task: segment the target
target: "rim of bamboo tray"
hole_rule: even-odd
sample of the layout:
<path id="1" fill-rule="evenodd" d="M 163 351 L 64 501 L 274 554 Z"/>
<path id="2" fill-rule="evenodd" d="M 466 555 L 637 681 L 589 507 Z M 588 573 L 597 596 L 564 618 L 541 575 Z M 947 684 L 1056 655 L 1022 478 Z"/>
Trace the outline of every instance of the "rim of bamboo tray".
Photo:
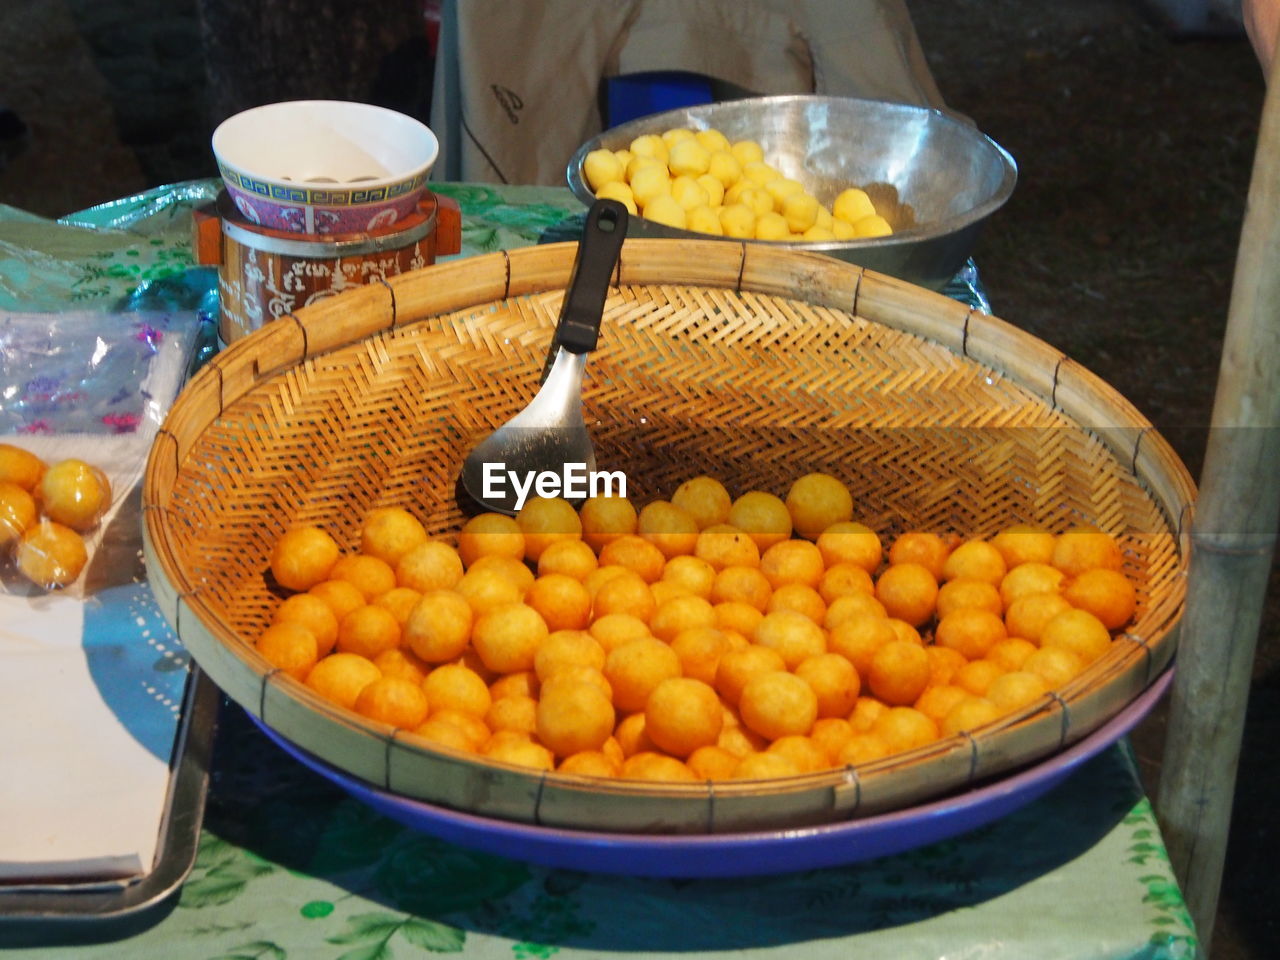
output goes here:
<path id="1" fill-rule="evenodd" d="M 485 327 L 495 310 L 534 302 L 526 341 L 509 347 L 540 364 L 577 248 L 575 243 L 551 244 L 448 262 L 362 287 L 305 307 L 230 345 L 206 365 L 177 399 L 150 452 L 144 482 L 144 547 L 149 577 L 161 609 L 195 661 L 235 702 L 298 746 L 380 789 L 481 815 L 550 826 L 626 832 L 726 832 L 798 826 L 886 812 L 979 784 L 1045 758 L 1092 732 L 1121 710 L 1171 663 L 1185 590 L 1186 536 L 1196 489 L 1185 468 L 1162 436 L 1116 391 L 1068 357 L 1008 323 L 933 292 L 825 256 L 722 241 L 627 240 L 621 254 L 603 328 L 627 323 L 645 295 L 674 296 L 691 304 L 732 296 L 766 317 L 747 322 L 807 333 L 795 314 L 808 312 L 895 338 L 895 350 L 942 351 L 956 369 L 1015 396 L 992 424 L 1017 427 L 1023 406 L 1034 416 L 1062 419 L 1101 462 L 1087 467 L 1108 516 L 1082 518 L 1108 528 L 1124 521 L 1126 509 L 1158 517 L 1156 529 L 1140 531 L 1139 614 L 1112 649 L 1064 688 L 983 728 L 876 762 L 778 780 L 661 784 L 537 772 L 448 750 L 343 710 L 268 665 L 234 624 L 201 567 L 203 550 L 253 555 L 262 571 L 269 542 L 288 522 L 320 519 L 333 493 L 288 489 L 279 464 L 259 469 L 258 437 L 219 435 L 219 424 L 250 402 L 283 419 L 306 389 L 303 376 L 329 361 L 356 388 L 392 346 L 446 330 L 459 344 L 506 350 Z M 247 476 L 291 499 L 283 517 L 261 509 L 262 535 L 252 542 L 210 545 L 199 519 L 172 505 L 180 482 L 213 503 Z M 250 584 L 241 620 L 266 626 L 270 598 Z M 217 449 L 221 480 L 197 479 L 197 455 Z M 529 397 L 513 393 L 487 415 L 496 427 Z M 665 336 L 680 338 L 679 320 L 664 314 Z M 367 510 L 381 491 L 361 490 Z"/>

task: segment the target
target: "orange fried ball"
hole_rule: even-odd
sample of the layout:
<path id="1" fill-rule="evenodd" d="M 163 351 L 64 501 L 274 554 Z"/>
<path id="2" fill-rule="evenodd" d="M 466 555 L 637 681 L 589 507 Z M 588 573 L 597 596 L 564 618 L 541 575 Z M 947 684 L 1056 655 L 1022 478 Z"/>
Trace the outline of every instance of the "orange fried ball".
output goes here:
<path id="1" fill-rule="evenodd" d="M 552 543 L 540 554 L 537 566 L 537 575 L 542 576 L 554 573 L 569 576 L 583 582 L 599 565 L 598 557 L 589 544 L 582 540 L 568 539 Z"/>
<path id="2" fill-rule="evenodd" d="M 816 545 L 807 540 L 783 540 L 771 546 L 762 553 L 760 560 L 760 568 L 774 590 L 788 584 L 798 583 L 815 588 L 821 583 L 826 569 L 821 552 Z"/>
<path id="3" fill-rule="evenodd" d="M 26 449 L 7 443 L 0 443 L 0 482 L 11 482 L 29 492 L 35 492 L 46 469 L 45 463 L 38 457 Z"/>
<path id="4" fill-rule="evenodd" d="M 536 496 L 528 499 L 517 513 L 515 521 L 524 537 L 524 558 L 536 564 L 544 550 L 554 542 L 579 539 L 583 532 L 582 522 L 575 508 L 565 498 Z"/>
<path id="5" fill-rule="evenodd" d="M 700 529 L 694 516 L 670 501 L 656 500 L 645 505 L 638 514 L 637 533 L 660 550 L 665 559 L 693 553 Z"/>
<path id="6" fill-rule="evenodd" d="M 472 630 L 472 645 L 486 668 L 497 673 L 508 673 L 533 669 L 537 650 L 550 634 L 546 623 L 535 608 L 523 603 L 511 603 L 497 607 L 477 619 Z"/>
<path id="7" fill-rule="evenodd" d="M 659 546 L 637 534 L 624 534 L 610 541 L 600 550 L 599 561 L 602 566 L 620 566 L 637 574 L 647 583 L 652 584 L 661 578 L 668 559 Z"/>
<path id="8" fill-rule="evenodd" d="M 550 631 L 584 629 L 589 625 L 592 607 L 592 599 L 586 587 L 579 581 L 565 574 L 549 574 L 536 578 L 525 595 L 525 602 L 540 614 Z"/>
<path id="9" fill-rule="evenodd" d="M 1082 572 L 1065 583 L 1062 589 L 1062 595 L 1072 606 L 1087 611 L 1096 617 L 1110 630 L 1117 630 L 1125 626 L 1133 617 L 1136 607 L 1136 592 L 1134 586 L 1122 572 L 1106 568 L 1094 568 Z"/>
<path id="10" fill-rule="evenodd" d="M 39 516 L 36 501 L 26 488 L 9 481 L 0 481 L 0 550 L 6 549 L 20 538 L 24 532 L 34 524 Z"/>
<path id="11" fill-rule="evenodd" d="M 1009 570 L 1023 563 L 1040 563 L 1049 564 L 1052 559 L 1056 538 L 1052 533 L 1032 524 L 1015 524 L 1000 530 L 991 542 L 1000 552 Z"/>
<path id="12" fill-rule="evenodd" d="M 87 549 L 80 534 L 67 526 L 47 519 L 41 519 L 25 531 L 18 541 L 15 554 L 18 570 L 29 581 L 46 589 L 66 587 L 77 579 L 88 561 Z"/>
<path id="13" fill-rule="evenodd" d="M 585 501 L 579 512 L 582 529 L 582 539 L 598 553 L 608 543 L 620 536 L 633 534 L 637 531 L 638 519 L 637 511 L 627 498 L 618 496 L 592 496 Z"/>
<path id="14" fill-rule="evenodd" d="M 426 719 L 429 707 L 428 699 L 421 686 L 402 677 L 392 676 L 382 676 L 366 684 L 360 691 L 353 705 L 354 711 L 370 719 L 398 728 L 415 729 Z"/>
<path id="15" fill-rule="evenodd" d="M 827 637 L 820 626 L 808 617 L 793 610 L 779 610 L 765 614 L 756 630 L 755 643 L 773 649 L 779 652 L 788 670 L 795 669 L 803 660 L 827 652 Z"/>
<path id="16" fill-rule="evenodd" d="M 436 667 L 430 671 L 420 685 L 426 696 L 432 710 L 449 710 L 477 717 L 485 717 L 492 704 L 492 695 L 483 678 L 469 667 L 461 663 L 448 663 Z"/>
<path id="17" fill-rule="evenodd" d="M 873 654 L 866 678 L 867 687 L 871 694 L 890 706 L 906 706 L 914 703 L 928 684 L 931 673 L 931 663 L 923 647 L 908 641 L 894 640 L 884 645 Z"/>
<path id="18" fill-rule="evenodd" d="M 438 590 L 424 594 L 410 614 L 403 627 L 403 638 L 413 653 L 427 663 L 441 663 L 456 659 L 466 649 L 471 633 L 474 618 L 472 607 L 459 592 L 447 590 Z"/>
<path id="19" fill-rule="evenodd" d="M 403 507 L 390 506 L 373 509 L 365 515 L 360 534 L 360 552 L 381 559 L 394 568 L 406 553 L 427 540 L 427 533 L 422 523 Z"/>
<path id="20" fill-rule="evenodd" d="M 41 508 L 47 518 L 77 531 L 83 532 L 93 527 L 108 509 L 111 501 L 111 488 L 106 474 L 98 468 L 78 459 L 71 458 L 55 463 L 44 472 L 39 485 Z"/>
<path id="21" fill-rule="evenodd" d="M 647 637 L 630 641 L 612 650 L 607 656 L 603 672 L 613 690 L 613 701 L 616 707 L 625 712 L 643 711 L 650 694 L 664 679 L 681 676 L 681 666 L 678 656 L 669 645 L 653 637 Z"/>
<path id="22" fill-rule="evenodd" d="M 810 541 L 816 541 L 823 532 L 835 524 L 851 522 L 853 508 L 852 496 L 844 483 L 835 477 L 825 473 L 815 472 L 804 475 L 794 482 L 788 492 L 785 503 L 790 515 L 795 532 Z"/>
<path id="23" fill-rule="evenodd" d="M 883 561 L 883 547 L 879 536 L 867 526 L 858 522 L 846 521 L 832 524 L 822 531 L 816 542 L 826 564 L 830 566 L 840 563 L 851 563 L 875 575 Z"/>
<path id="24" fill-rule="evenodd" d="M 817 696 L 806 681 L 792 673 L 781 671 L 759 673 L 746 683 L 738 705 L 743 725 L 771 741 L 790 734 L 807 735 L 817 718 L 818 706 Z"/>
<path id="25" fill-rule="evenodd" d="M 328 603 L 319 597 L 309 593 L 298 593 L 287 597 L 273 613 L 273 623 L 294 622 L 306 628 L 313 636 L 317 649 L 317 655 L 323 657 L 333 650 L 338 636 L 339 620 Z"/>
<path id="26" fill-rule="evenodd" d="M 302 623 L 285 621 L 271 624 L 259 636 L 255 644 L 256 650 L 273 666 L 303 683 L 318 661 L 316 637 Z"/>
<path id="27" fill-rule="evenodd" d="M 562 758 L 584 751 L 598 750 L 613 732 L 615 721 L 614 707 L 607 696 L 596 686 L 584 683 L 560 683 L 545 689 L 538 702 L 536 713 L 536 729 L 539 740 L 557 756 Z"/>
<path id="28" fill-rule="evenodd" d="M 672 495 L 671 503 L 692 516 L 699 530 L 719 524 L 726 523 L 732 503 L 729 493 L 720 481 L 705 475 L 685 481 L 679 485 Z"/>
<path id="29" fill-rule="evenodd" d="M 775 543 L 785 540 L 792 535 L 793 522 L 786 504 L 781 498 L 767 492 L 758 490 L 745 493 L 732 503 L 727 522 L 732 526 L 744 532 L 751 538 L 762 553 Z"/>
<path id="30" fill-rule="evenodd" d="M 938 592 L 937 580 L 930 568 L 921 563 L 908 561 L 904 562 L 892 562 L 876 582 L 876 597 L 884 607 L 891 618 L 900 619 L 913 626 L 917 627 L 928 621 L 934 614 Z"/>
<path id="31" fill-rule="evenodd" d="M 1111 535 L 1094 526 L 1080 525 L 1072 528 L 1057 537 L 1050 563 L 1068 576 L 1074 577 L 1090 569 L 1100 568 L 1118 570 L 1123 566 L 1123 556 L 1118 543 Z"/>
<path id="32" fill-rule="evenodd" d="M 330 571 L 339 558 L 340 549 L 333 537 L 324 530 L 314 525 L 299 525 L 288 530 L 274 542 L 270 560 L 270 569 L 277 583 L 289 590 L 304 591 L 329 578 Z"/>
<path id="33" fill-rule="evenodd" d="M 339 621 L 336 648 L 342 652 L 358 654 L 371 661 L 384 651 L 398 647 L 401 640 L 401 629 L 393 614 L 384 607 L 372 604 L 367 604 L 352 611 Z"/>
<path id="34" fill-rule="evenodd" d="M 469 567 L 481 556 L 493 555 L 510 556 L 522 560 L 525 555 L 524 535 L 516 520 L 503 514 L 493 513 L 483 513 L 469 519 L 464 525 L 458 536 L 458 551 L 464 566 Z"/>
<path id="35" fill-rule="evenodd" d="M 1002 554 L 994 545 L 983 540 L 968 540 L 958 545 L 947 556 L 943 563 L 941 579 L 948 581 L 962 578 L 987 582 L 998 586 L 1007 572 L 1007 567 Z"/>
<path id="36" fill-rule="evenodd" d="M 925 531 L 908 531 L 896 538 L 890 547 L 888 559 L 890 564 L 914 563 L 924 566 L 933 576 L 935 580 L 943 580 L 943 568 L 952 545 L 937 534 Z"/>
<path id="37" fill-rule="evenodd" d="M 307 675 L 305 684 L 327 699 L 341 706 L 352 709 L 359 694 L 365 686 L 382 676 L 381 672 L 370 660 L 357 654 L 337 652 L 321 659 Z"/>
<path id="38" fill-rule="evenodd" d="M 409 588 L 424 594 L 433 590 L 454 588 L 465 574 L 461 557 L 455 548 L 444 542 L 435 540 L 424 540 L 411 547 L 401 554 L 395 564 L 396 581 L 399 586 Z"/>
<path id="39" fill-rule="evenodd" d="M 1077 655 L 1087 665 L 1107 653 L 1112 641 L 1111 634 L 1099 618 L 1086 610 L 1075 608 L 1061 612 L 1046 624 L 1041 634 L 1040 642 L 1041 648 L 1062 647 Z"/>
<path id="40" fill-rule="evenodd" d="M 724 722 L 724 710 L 714 688 L 703 681 L 688 677 L 672 677 L 662 680 L 651 692 L 645 705 L 645 732 L 660 749 L 682 759 L 689 757 L 698 748 L 716 744 Z"/>
<path id="41" fill-rule="evenodd" d="M 360 554 L 351 554 L 338 558 L 328 572 L 329 578 L 348 581 L 358 588 L 367 603 L 397 586 L 394 569 L 385 561 L 372 556 Z"/>

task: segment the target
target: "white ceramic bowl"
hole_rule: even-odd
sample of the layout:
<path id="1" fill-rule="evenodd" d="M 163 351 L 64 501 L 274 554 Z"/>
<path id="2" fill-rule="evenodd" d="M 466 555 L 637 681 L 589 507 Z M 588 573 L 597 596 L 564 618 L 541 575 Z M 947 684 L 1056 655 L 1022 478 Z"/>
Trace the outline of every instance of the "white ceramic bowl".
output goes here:
<path id="1" fill-rule="evenodd" d="M 310 234 L 361 233 L 390 225 L 414 211 L 438 154 L 438 140 L 428 127 L 405 114 L 369 104 L 344 101 L 303 100 L 273 103 L 246 110 L 223 121 L 212 134 L 212 149 L 225 185 L 237 208 L 249 221 L 270 228 Z"/>

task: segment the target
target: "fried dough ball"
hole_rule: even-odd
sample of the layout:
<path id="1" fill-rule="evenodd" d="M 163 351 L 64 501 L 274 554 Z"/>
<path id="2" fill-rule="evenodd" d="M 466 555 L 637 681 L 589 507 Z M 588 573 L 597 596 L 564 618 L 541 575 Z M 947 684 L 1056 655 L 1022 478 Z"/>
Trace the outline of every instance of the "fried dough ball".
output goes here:
<path id="1" fill-rule="evenodd" d="M 270 569 L 276 581 L 288 590 L 304 591 L 329 578 L 330 571 L 341 556 L 339 546 L 328 532 L 314 525 L 299 525 L 288 530 L 274 542 L 270 560 Z"/>
<path id="2" fill-rule="evenodd" d="M 82 532 L 92 528 L 106 512 L 111 500 L 111 490 L 109 480 L 103 471 L 81 460 L 72 458 L 55 463 L 44 472 L 39 484 L 41 508 L 45 516 L 74 530 Z"/>
<path id="3" fill-rule="evenodd" d="M 42 476 L 48 467 L 39 457 L 25 449 L 8 443 L 0 443 L 0 482 L 11 482 L 33 494 L 38 488 Z"/>
<path id="4" fill-rule="evenodd" d="M 68 526 L 43 518 L 27 529 L 18 541 L 15 553 L 18 571 L 31 582 L 46 589 L 66 587 L 77 579 L 87 563 L 87 549 L 80 534 Z"/>
<path id="5" fill-rule="evenodd" d="M 318 650 L 316 638 L 308 628 L 299 622 L 284 621 L 271 624 L 259 636 L 255 644 L 256 649 L 273 666 L 302 683 L 318 662 Z"/>
<path id="6" fill-rule="evenodd" d="M 11 481 L 0 481 L 0 550 L 4 550 L 19 539 L 38 519 L 38 508 L 34 497 L 23 487 Z"/>
<path id="7" fill-rule="evenodd" d="M 389 506 L 374 509 L 367 513 L 361 528 L 360 552 L 381 559 L 394 568 L 405 554 L 428 539 L 426 530 L 422 523 L 407 510 L 401 507 Z"/>

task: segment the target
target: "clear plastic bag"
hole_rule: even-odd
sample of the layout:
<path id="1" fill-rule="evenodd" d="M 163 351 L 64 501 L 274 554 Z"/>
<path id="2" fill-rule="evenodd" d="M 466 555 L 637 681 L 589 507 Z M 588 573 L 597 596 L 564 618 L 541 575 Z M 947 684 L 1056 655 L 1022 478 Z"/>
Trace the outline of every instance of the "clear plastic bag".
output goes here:
<path id="1" fill-rule="evenodd" d="M 95 563 L 95 556 L 113 544 L 136 558 L 138 543 L 136 523 L 120 516 L 140 480 L 152 441 L 189 370 L 204 324 L 198 312 L 146 310 L 126 312 L 0 313 L 0 444 L 32 453 L 48 467 L 69 459 L 80 460 L 105 473 L 110 499 L 97 520 L 79 524 L 87 559 L 82 573 L 44 577 L 19 570 L 15 560 L 21 544 L 11 542 L 0 561 L 0 592 L 29 596 L 53 587 L 80 596 L 134 577 L 138 563 Z M 32 534 L 26 549 L 33 570 L 58 568 L 39 543 L 66 542 Z M 49 490 L 33 489 L 43 522 L 51 519 Z M 81 490 L 63 492 L 64 496 L 81 497 Z M 117 534 L 108 536 L 119 518 Z"/>

